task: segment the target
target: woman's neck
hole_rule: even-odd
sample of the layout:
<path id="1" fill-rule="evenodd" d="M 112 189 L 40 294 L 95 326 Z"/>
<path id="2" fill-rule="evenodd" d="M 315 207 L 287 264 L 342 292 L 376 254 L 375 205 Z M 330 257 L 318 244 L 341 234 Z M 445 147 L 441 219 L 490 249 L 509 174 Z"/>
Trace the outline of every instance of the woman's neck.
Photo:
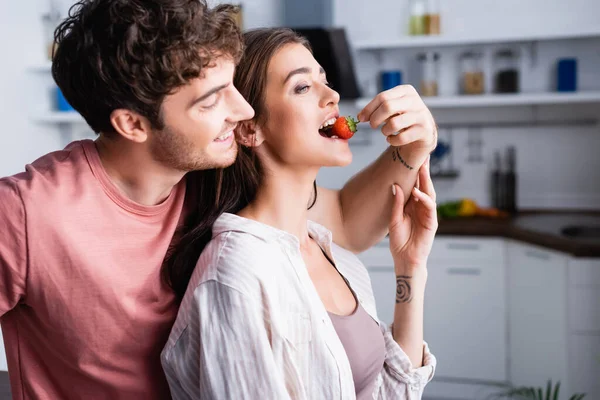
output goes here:
<path id="1" fill-rule="evenodd" d="M 309 240 L 307 225 L 308 207 L 314 198 L 313 191 L 313 184 L 318 170 L 310 171 L 305 170 L 301 173 L 296 171 L 277 169 L 276 172 L 268 171 L 264 176 L 260 187 L 257 192 L 255 200 L 237 214 L 241 216 L 255 220 L 292 234 L 298 238 L 302 248 Z"/>

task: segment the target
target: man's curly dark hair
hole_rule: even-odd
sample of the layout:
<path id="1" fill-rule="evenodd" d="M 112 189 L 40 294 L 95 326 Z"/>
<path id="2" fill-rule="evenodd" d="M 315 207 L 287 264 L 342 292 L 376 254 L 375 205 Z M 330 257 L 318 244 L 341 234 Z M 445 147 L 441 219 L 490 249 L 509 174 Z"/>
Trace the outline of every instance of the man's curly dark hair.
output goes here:
<path id="1" fill-rule="evenodd" d="M 111 113 L 116 109 L 128 109 L 143 115 L 157 129 L 164 128 L 160 111 L 164 97 L 195 78 L 201 77 L 204 69 L 213 65 L 215 59 L 222 56 L 231 57 L 237 64 L 243 50 L 241 35 L 234 18 L 235 6 L 222 5 L 209 9 L 205 0 L 81 0 L 69 9 L 69 15 L 55 30 L 55 54 L 53 58 L 52 75 L 68 102 L 81 114 L 96 133 L 110 134 L 115 132 L 110 120 Z"/>

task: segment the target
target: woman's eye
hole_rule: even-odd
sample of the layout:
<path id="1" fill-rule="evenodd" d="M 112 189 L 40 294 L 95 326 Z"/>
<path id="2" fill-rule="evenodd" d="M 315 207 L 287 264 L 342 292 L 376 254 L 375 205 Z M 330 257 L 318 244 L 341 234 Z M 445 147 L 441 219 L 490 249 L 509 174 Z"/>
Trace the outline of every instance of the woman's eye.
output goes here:
<path id="1" fill-rule="evenodd" d="M 310 86 L 307 85 L 304 85 L 296 87 L 295 92 L 298 94 L 302 94 L 307 92 L 310 87 Z"/>

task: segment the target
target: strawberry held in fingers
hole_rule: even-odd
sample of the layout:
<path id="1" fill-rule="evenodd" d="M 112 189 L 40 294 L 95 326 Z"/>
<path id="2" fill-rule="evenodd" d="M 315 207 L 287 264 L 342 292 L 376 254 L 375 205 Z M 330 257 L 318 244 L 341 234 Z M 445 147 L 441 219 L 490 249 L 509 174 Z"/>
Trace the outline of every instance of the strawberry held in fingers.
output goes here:
<path id="1" fill-rule="evenodd" d="M 351 138 L 357 130 L 357 124 L 360 122 L 351 117 L 345 117 L 341 116 L 336 119 L 334 123 L 325 129 L 327 136 L 333 138 L 335 137 L 346 140 Z"/>

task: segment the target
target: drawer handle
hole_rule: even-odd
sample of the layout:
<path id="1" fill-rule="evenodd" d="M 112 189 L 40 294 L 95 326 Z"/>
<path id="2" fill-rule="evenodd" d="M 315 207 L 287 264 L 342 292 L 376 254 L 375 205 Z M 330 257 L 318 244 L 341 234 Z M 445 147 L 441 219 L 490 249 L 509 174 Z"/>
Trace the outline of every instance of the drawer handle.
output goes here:
<path id="1" fill-rule="evenodd" d="M 531 258 L 535 258 L 547 261 L 548 260 L 550 259 L 550 255 L 546 253 L 529 250 L 527 251 L 526 252 L 526 256 Z"/>
<path id="2" fill-rule="evenodd" d="M 447 268 L 447 273 L 451 275 L 462 275 L 477 276 L 481 275 L 481 269 L 477 268 Z"/>
<path id="3" fill-rule="evenodd" d="M 448 243 L 446 248 L 453 250 L 463 250 L 476 251 L 480 250 L 480 245 L 476 243 Z"/>

